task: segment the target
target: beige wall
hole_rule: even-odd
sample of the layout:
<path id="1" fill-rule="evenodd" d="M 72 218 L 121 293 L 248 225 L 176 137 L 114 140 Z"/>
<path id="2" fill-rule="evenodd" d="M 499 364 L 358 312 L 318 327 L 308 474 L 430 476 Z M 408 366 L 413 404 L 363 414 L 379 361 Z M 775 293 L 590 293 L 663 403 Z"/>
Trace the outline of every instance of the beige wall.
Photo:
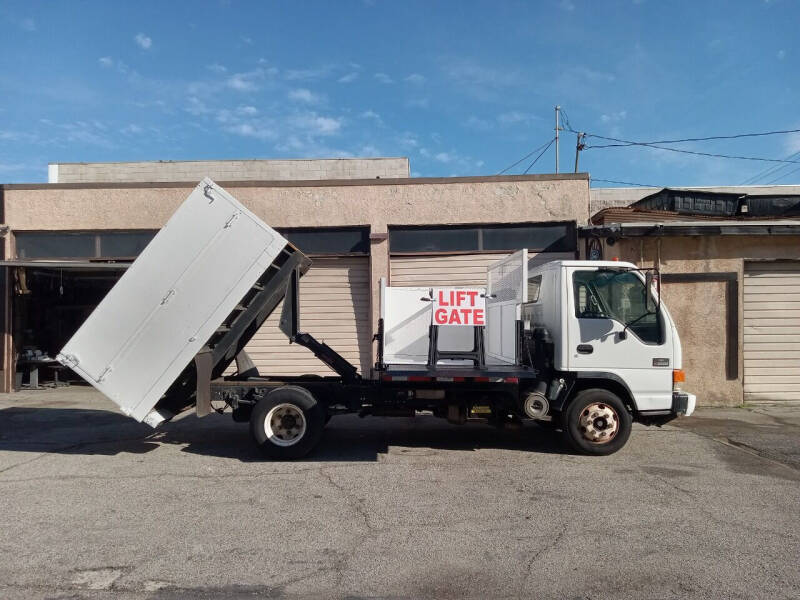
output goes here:
<path id="1" fill-rule="evenodd" d="M 705 273 L 736 272 L 738 282 L 738 378 L 727 381 L 725 367 L 726 314 L 724 282 L 672 283 L 663 285 L 664 301 L 677 325 L 683 347 L 684 369 L 687 374 L 685 389 L 697 394 L 699 403 L 703 405 L 737 405 L 743 403 L 743 284 L 744 263 L 748 260 L 800 259 L 800 236 L 693 236 L 689 237 L 637 238 L 618 240 L 613 247 L 606 246 L 603 253 L 606 258 L 616 257 L 645 266 L 655 265 L 660 238 L 660 266 L 662 273 Z"/>
<path id="2" fill-rule="evenodd" d="M 572 221 L 582 224 L 588 221 L 589 195 L 588 176 L 583 174 L 516 176 L 309 182 L 219 182 L 256 214 L 273 227 L 369 226 L 373 238 L 380 238 L 391 225 L 424 224 L 512 223 L 517 222 Z M 151 185 L 87 185 L 4 185 L 5 220 L 12 232 L 21 231 L 159 229 L 194 186 L 177 184 Z M 378 278 L 389 276 L 388 242 L 384 239 L 372 239 L 371 244 L 372 314 L 374 328 L 378 318 L 379 294 Z M 7 256 L 13 256 L 13 234 L 6 238 Z"/>
<path id="3" fill-rule="evenodd" d="M 265 159 L 206 161 L 155 161 L 104 163 L 51 163 L 48 167 L 48 183 L 131 182 L 196 182 L 207 176 L 215 180 L 240 180 L 245 181 L 355 179 L 392 178 L 409 177 L 409 162 L 407 158 L 343 158 L 337 159 L 263 160 Z"/>

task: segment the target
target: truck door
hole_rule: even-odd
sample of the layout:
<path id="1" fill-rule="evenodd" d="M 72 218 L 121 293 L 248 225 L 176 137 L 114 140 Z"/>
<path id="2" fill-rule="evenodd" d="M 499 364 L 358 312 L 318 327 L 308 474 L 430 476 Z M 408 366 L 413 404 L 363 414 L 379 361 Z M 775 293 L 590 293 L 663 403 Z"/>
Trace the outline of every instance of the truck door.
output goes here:
<path id="1" fill-rule="evenodd" d="M 570 371 L 595 371 L 615 374 L 623 380 L 633 394 L 639 410 L 670 409 L 672 398 L 672 367 L 673 353 L 670 329 L 662 311 L 657 314 L 647 310 L 645 280 L 638 272 L 624 269 L 572 267 L 565 269 L 568 301 L 565 305 L 567 328 L 567 356 Z"/>

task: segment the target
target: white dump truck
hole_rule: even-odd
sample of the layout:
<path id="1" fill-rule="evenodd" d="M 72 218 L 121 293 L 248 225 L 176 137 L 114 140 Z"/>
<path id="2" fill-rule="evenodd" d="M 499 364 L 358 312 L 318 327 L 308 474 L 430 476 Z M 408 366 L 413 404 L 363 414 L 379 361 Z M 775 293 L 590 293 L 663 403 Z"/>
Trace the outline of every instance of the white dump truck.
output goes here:
<path id="1" fill-rule="evenodd" d="M 693 412 L 696 397 L 682 390 L 681 347 L 676 328 L 658 293 L 657 274 L 624 262 L 556 261 L 535 267 L 524 249 L 489 267 L 485 288 L 395 288 L 381 283 L 381 317 L 378 324 L 376 362 L 370 374 L 362 373 L 333 349 L 300 329 L 299 279 L 311 266 L 311 260 L 211 180 L 206 179 L 198 185 L 61 351 L 57 358 L 116 403 L 125 414 L 155 427 L 194 406 L 198 416 L 229 410 L 236 421 L 250 422 L 250 434 L 267 456 L 282 459 L 301 458 L 315 447 L 329 418 L 338 415 L 412 416 L 423 410 L 454 423 L 482 422 L 500 426 L 531 421 L 560 429 L 576 451 L 598 455 L 612 454 L 626 444 L 634 420 L 654 426 Z M 280 326 L 288 341 L 308 348 L 335 373 L 332 377 L 260 374 L 245 352 L 246 343 L 282 301 Z"/>

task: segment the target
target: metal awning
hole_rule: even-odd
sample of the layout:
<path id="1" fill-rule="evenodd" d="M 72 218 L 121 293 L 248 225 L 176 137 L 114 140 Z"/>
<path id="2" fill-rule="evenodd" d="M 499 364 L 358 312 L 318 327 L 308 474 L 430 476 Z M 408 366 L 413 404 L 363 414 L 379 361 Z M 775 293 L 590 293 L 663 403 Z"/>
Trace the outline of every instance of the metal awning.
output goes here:
<path id="1" fill-rule="evenodd" d="M 791 220 L 759 221 L 743 220 L 638 222 L 611 223 L 603 225 L 579 227 L 579 237 L 651 237 L 674 236 L 713 236 L 736 235 L 800 235 L 800 221 Z"/>
<path id="2" fill-rule="evenodd" d="M 38 268 L 94 270 L 125 270 L 133 263 L 127 262 L 115 262 L 69 261 L 33 260 L 4 260 L 0 262 L 0 267 L 21 267 Z"/>

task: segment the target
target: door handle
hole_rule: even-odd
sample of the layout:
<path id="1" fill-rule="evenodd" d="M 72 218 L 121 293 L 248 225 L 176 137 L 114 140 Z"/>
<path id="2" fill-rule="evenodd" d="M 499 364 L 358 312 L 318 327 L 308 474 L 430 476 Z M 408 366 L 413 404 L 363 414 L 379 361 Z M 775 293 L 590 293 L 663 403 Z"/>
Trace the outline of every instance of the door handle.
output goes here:
<path id="1" fill-rule="evenodd" d="M 577 346 L 577 352 L 580 354 L 589 354 L 593 353 L 593 346 L 589 344 L 581 344 Z"/>

